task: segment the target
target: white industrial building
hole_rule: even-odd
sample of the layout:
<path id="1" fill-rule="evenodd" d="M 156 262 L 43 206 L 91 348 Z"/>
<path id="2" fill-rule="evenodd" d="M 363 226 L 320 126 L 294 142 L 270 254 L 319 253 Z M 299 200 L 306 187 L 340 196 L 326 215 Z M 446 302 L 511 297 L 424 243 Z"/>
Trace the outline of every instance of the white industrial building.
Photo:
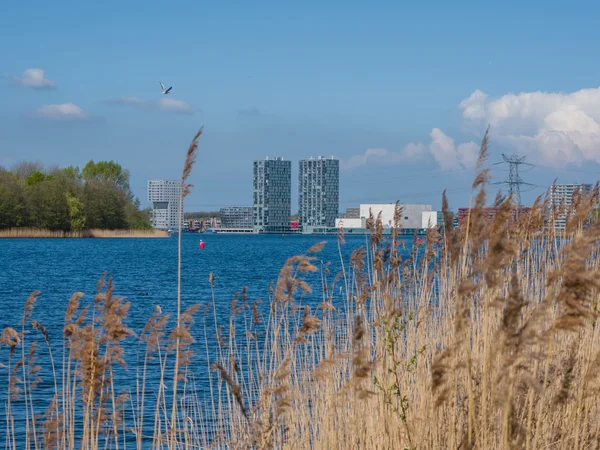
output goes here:
<path id="1" fill-rule="evenodd" d="M 338 228 L 347 228 L 345 229 L 354 228 L 366 228 L 366 218 L 337 218 L 335 221 L 335 227 Z"/>
<path id="2" fill-rule="evenodd" d="M 148 201 L 152 203 L 152 209 L 150 218 L 153 229 L 162 229 L 179 228 L 180 212 L 179 203 L 181 191 L 181 182 L 174 180 L 148 180 Z"/>
<path id="3" fill-rule="evenodd" d="M 402 212 L 400 220 L 399 228 L 422 228 L 423 218 L 423 212 L 432 212 L 432 205 L 416 204 L 401 204 Z M 376 220 L 378 216 L 381 212 L 381 218 L 384 228 L 390 228 L 394 227 L 394 218 L 395 204 L 360 204 L 360 217 L 368 218 L 371 212 Z"/>
<path id="4" fill-rule="evenodd" d="M 438 223 L 438 212 L 436 211 L 423 211 L 422 214 L 422 221 L 421 228 L 425 229 L 435 227 Z"/>
<path id="5" fill-rule="evenodd" d="M 394 228 L 394 218 L 395 204 L 361 204 L 359 210 L 360 211 L 359 218 L 340 218 L 336 219 L 336 228 L 342 227 L 346 229 L 353 228 L 366 228 L 366 221 L 372 213 L 375 221 L 380 213 L 381 215 L 382 224 L 384 228 Z M 408 228 L 415 229 L 428 228 L 437 225 L 438 221 L 437 212 L 432 210 L 432 205 L 418 204 L 401 204 L 402 212 L 400 219 L 399 228 Z"/>

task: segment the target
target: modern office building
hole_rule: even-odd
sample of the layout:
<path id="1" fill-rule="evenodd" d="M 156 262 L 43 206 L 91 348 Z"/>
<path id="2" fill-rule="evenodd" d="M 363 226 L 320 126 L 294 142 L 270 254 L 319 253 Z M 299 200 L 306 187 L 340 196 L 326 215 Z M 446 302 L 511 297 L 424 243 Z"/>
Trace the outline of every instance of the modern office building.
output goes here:
<path id="1" fill-rule="evenodd" d="M 267 156 L 266 160 L 254 161 L 253 184 L 253 198 L 253 226 L 255 232 L 264 233 L 281 233 L 290 231 L 291 201 L 291 161 L 284 161 L 280 156 L 270 160 Z"/>
<path id="2" fill-rule="evenodd" d="M 567 214 L 572 202 L 573 195 L 578 191 L 583 195 L 587 195 L 592 191 L 593 187 L 591 184 L 553 184 L 550 188 L 550 202 L 552 209 L 550 212 L 550 219 L 551 223 L 554 222 L 554 228 L 557 230 L 564 230 L 568 219 Z"/>
<path id="3" fill-rule="evenodd" d="M 148 201 L 152 203 L 152 210 L 150 216 L 152 227 L 156 229 L 163 229 L 178 228 L 181 212 L 179 206 L 179 202 L 181 190 L 181 182 L 174 180 L 148 180 Z"/>
<path id="4" fill-rule="evenodd" d="M 225 228 L 240 229 L 248 229 L 253 228 L 253 207 L 233 206 L 220 208 L 221 227 Z"/>
<path id="5" fill-rule="evenodd" d="M 299 161 L 299 222 L 301 227 L 323 226 L 330 227 L 335 226 L 335 221 L 338 216 L 339 204 L 339 159 L 320 157 L 315 158 Z"/>

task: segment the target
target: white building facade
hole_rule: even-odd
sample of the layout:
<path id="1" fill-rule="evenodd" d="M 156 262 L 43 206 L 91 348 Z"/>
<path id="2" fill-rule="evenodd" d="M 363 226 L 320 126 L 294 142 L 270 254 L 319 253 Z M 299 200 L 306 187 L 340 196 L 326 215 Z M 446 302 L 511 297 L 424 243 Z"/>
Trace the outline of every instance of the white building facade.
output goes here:
<path id="1" fill-rule="evenodd" d="M 180 216 L 182 212 L 179 207 L 180 196 L 181 192 L 181 182 L 174 180 L 148 180 L 148 201 L 152 203 L 151 220 L 152 227 L 156 229 L 163 229 L 178 228 L 179 224 Z"/>
<path id="2" fill-rule="evenodd" d="M 401 208 L 400 224 L 396 225 L 400 228 L 428 228 L 423 226 L 424 218 L 426 216 L 428 222 L 431 221 L 433 225 L 437 224 L 437 216 L 434 218 L 437 213 L 432 210 L 432 205 L 418 204 L 400 204 Z M 360 218 L 367 218 L 372 214 L 375 220 L 381 212 L 382 224 L 384 228 L 390 228 L 394 227 L 394 218 L 395 204 L 360 204 Z M 429 215 L 423 213 L 435 213 Z"/>
<path id="3" fill-rule="evenodd" d="M 335 227 L 338 228 L 350 229 L 353 228 L 361 229 L 366 227 L 366 218 L 337 218 L 335 221 Z"/>
<path id="4" fill-rule="evenodd" d="M 430 228 L 437 226 L 438 222 L 438 212 L 436 211 L 423 211 L 422 214 L 422 221 L 421 228 L 425 229 Z"/>

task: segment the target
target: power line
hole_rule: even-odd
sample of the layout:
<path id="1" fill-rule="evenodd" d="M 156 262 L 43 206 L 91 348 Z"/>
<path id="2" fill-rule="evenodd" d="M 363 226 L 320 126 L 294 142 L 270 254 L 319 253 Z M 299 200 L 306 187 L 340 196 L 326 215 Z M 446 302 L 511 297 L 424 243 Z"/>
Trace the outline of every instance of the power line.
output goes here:
<path id="1" fill-rule="evenodd" d="M 519 169 L 522 164 L 530 169 L 535 165 L 525 162 L 526 156 L 521 157 L 515 154 L 507 155 L 502 153 L 503 161 L 494 164 L 496 165 L 503 164 L 509 164 L 509 175 L 504 181 L 493 183 L 496 185 L 508 185 L 509 189 L 509 194 L 513 195 L 514 200 L 519 207 L 522 205 L 521 196 L 521 186 L 527 186 L 530 190 L 537 186 L 535 185 L 524 181 L 519 174 Z"/>

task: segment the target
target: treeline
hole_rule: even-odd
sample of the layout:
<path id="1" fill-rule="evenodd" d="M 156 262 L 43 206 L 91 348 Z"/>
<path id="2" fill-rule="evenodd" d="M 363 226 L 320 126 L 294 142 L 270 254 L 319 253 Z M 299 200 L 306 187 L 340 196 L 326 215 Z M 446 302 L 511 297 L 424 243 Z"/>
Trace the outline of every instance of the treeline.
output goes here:
<path id="1" fill-rule="evenodd" d="M 89 162 L 82 169 L 78 167 L 56 168 L 47 169 L 38 163 L 25 162 L 18 164 L 11 171 L 0 167 L 0 229 L 26 227 L 43 228 L 51 230 L 76 231 L 91 229 L 151 229 L 148 211 L 141 211 L 139 202 L 132 194 L 129 183 L 129 172 L 113 161 Z"/>

